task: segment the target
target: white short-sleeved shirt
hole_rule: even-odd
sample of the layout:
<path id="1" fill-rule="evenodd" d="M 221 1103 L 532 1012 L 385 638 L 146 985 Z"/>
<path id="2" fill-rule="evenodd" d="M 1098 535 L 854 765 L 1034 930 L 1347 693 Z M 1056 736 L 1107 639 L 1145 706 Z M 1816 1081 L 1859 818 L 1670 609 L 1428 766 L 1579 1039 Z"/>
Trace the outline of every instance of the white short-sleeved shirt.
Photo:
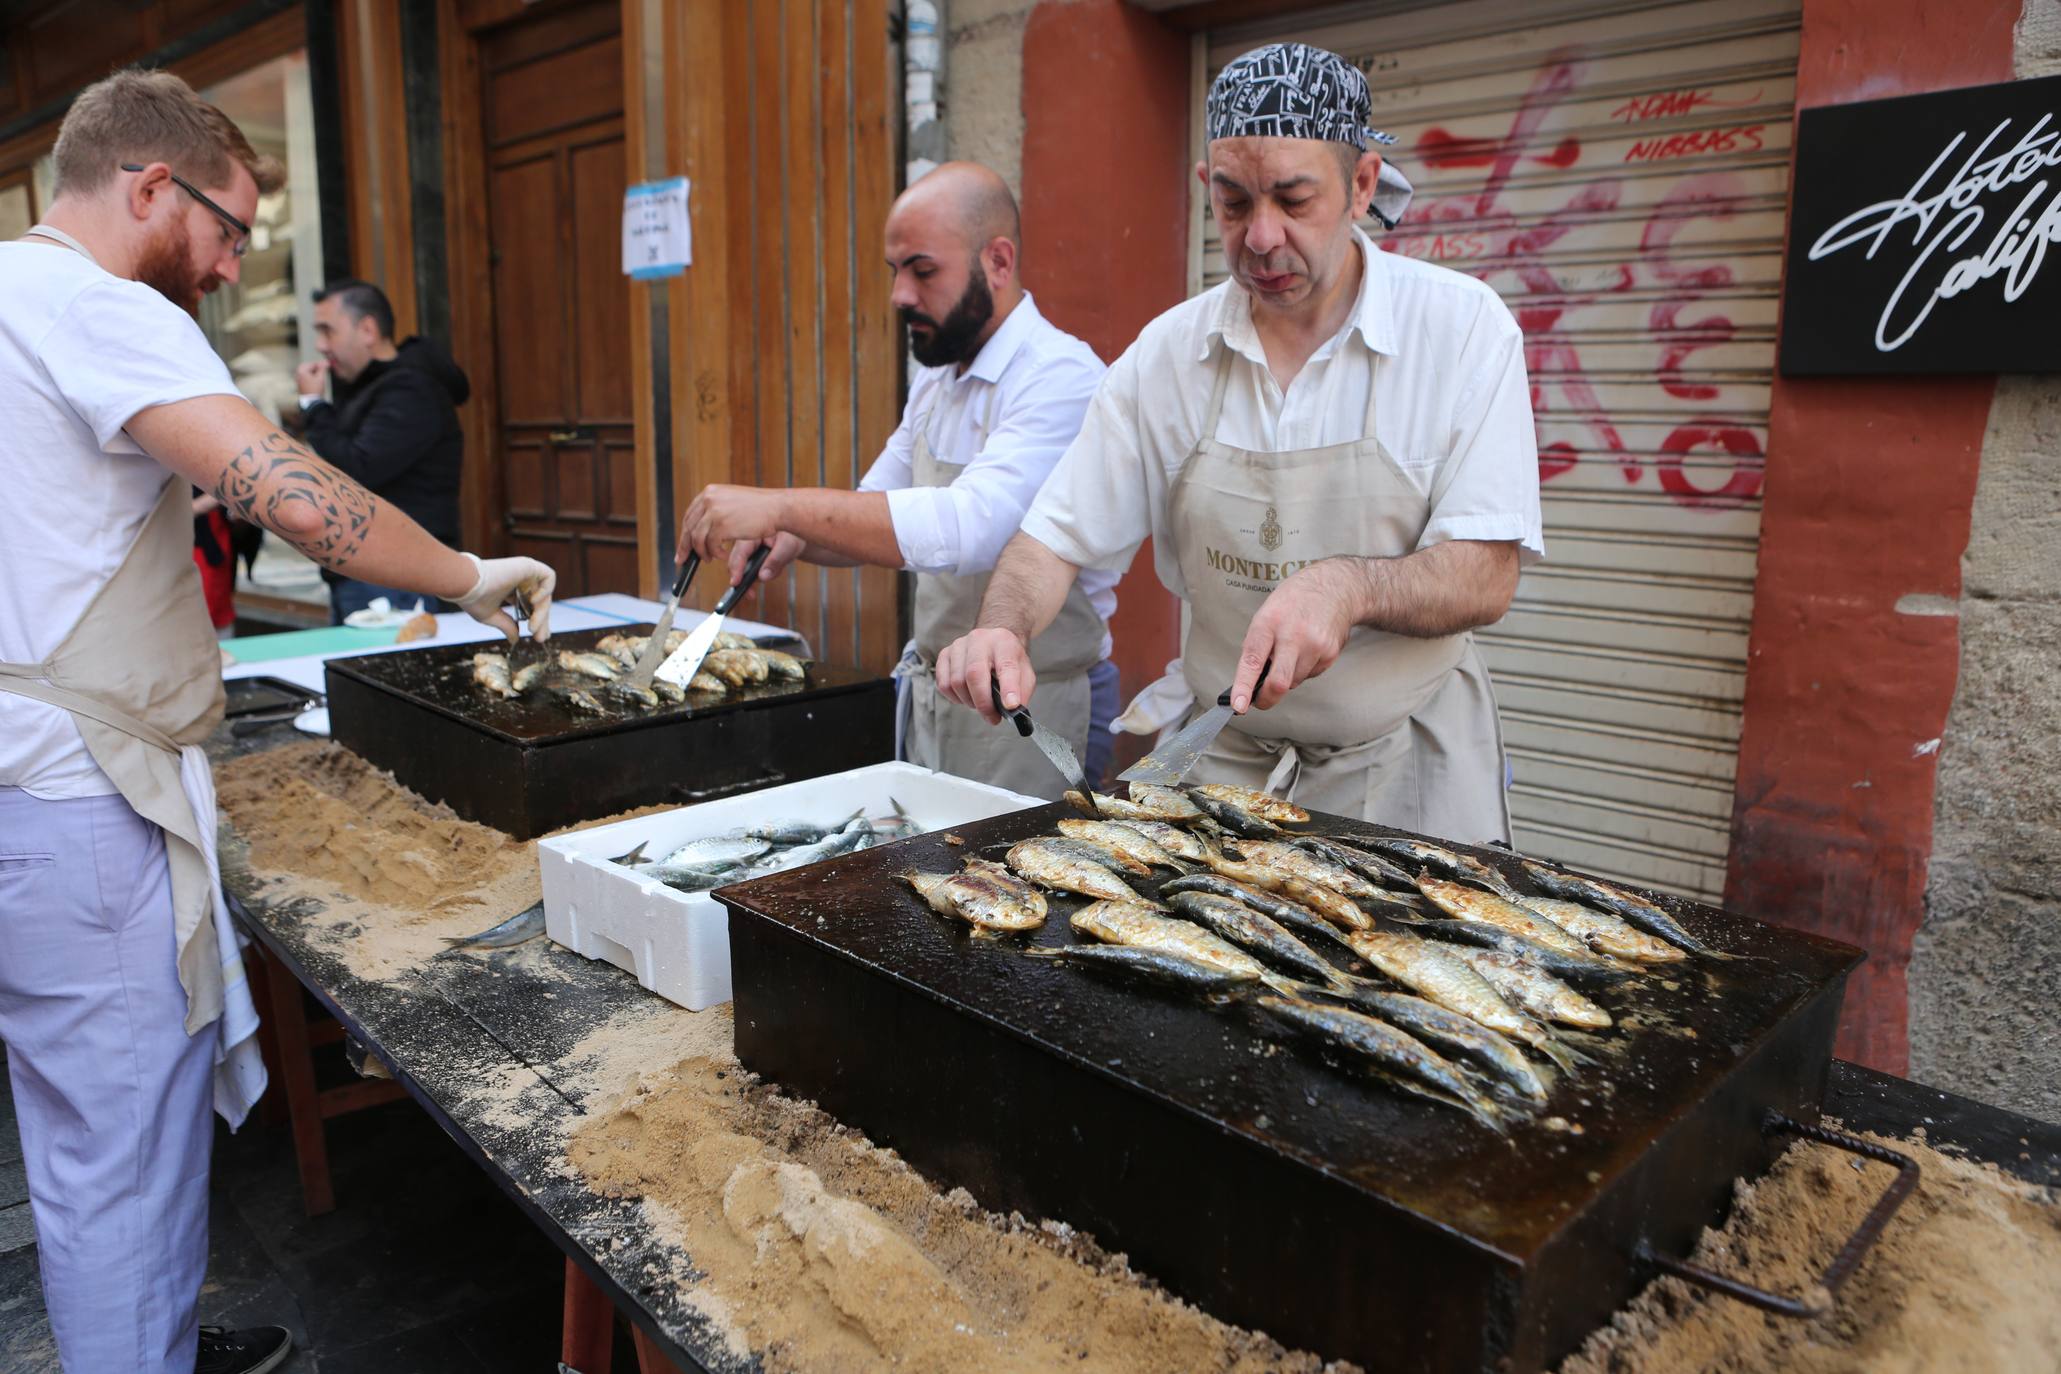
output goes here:
<path id="1" fill-rule="evenodd" d="M 1366 268 L 1354 311 L 1283 391 L 1268 368 L 1244 288 L 1230 280 L 1158 316 L 1110 369 L 1079 434 L 1023 520 L 1023 529 L 1067 561 L 1090 569 L 1123 570 L 1147 535 L 1153 536 L 1156 571 L 1171 592 L 1187 595 L 1167 527 L 1169 492 L 1200 438 L 1216 373 L 1219 340 L 1233 355 L 1216 439 L 1228 445 L 1261 453 L 1343 444 L 1362 437 L 1371 385 L 1377 434 L 1404 474 L 1428 496 L 1449 476 L 1418 547 L 1453 539 L 1517 542 L 1525 564 L 1543 556 L 1536 445 L 1520 328 L 1493 289 L 1470 276 L 1380 250 L 1356 230 Z"/>
<path id="2" fill-rule="evenodd" d="M 953 366 L 918 369 L 912 378 L 901 422 L 861 482 L 858 490 L 886 492 L 903 563 L 911 572 L 967 575 L 991 571 L 1049 473 L 1075 437 L 1106 367 L 1086 344 L 1046 321 L 1027 292 L 962 374 Z M 966 465 L 949 487 L 913 487 L 914 441 L 920 426 L 939 460 Z M 1119 569 L 1083 573 L 1082 589 L 1106 624 L 1114 613 Z"/>
<path id="3" fill-rule="evenodd" d="M 147 455 L 122 431 L 128 420 L 144 409 L 204 395 L 238 395 L 230 375 L 192 318 L 149 286 L 112 276 L 75 251 L 32 239 L 0 243 L 0 489 L 0 662 L 37 663 L 55 651 L 128 552 L 173 474 Z M 57 708 L 0 691 L 0 783 L 51 799 L 111 794 L 117 790 L 92 760 L 69 715 Z"/>

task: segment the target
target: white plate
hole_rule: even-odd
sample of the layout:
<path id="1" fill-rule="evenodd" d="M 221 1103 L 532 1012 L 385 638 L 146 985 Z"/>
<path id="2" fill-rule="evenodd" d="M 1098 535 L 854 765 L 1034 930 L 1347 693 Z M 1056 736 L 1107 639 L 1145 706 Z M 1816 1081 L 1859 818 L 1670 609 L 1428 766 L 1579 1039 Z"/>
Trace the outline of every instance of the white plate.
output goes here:
<path id="1" fill-rule="evenodd" d="M 309 734 L 328 738 L 330 731 L 329 714 L 326 707 L 316 707 L 302 713 L 294 719 L 293 724 L 296 729 Z"/>

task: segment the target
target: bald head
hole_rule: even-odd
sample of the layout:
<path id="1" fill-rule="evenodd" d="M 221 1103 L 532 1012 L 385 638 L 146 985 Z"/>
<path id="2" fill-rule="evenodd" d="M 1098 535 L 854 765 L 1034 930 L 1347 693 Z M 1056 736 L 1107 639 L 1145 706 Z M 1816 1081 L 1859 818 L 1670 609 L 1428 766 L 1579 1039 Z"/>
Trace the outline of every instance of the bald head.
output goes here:
<path id="1" fill-rule="evenodd" d="M 968 250 L 975 250 L 1000 237 L 1021 248 L 1021 230 L 1018 206 L 1006 182 L 990 169 L 978 163 L 958 161 L 941 164 L 914 183 L 897 200 L 890 214 L 890 226 L 904 213 L 920 216 L 955 230 Z"/>
<path id="2" fill-rule="evenodd" d="M 1016 202 L 1006 183 L 989 168 L 970 162 L 950 162 L 937 167 L 906 190 L 893 204 L 885 228 L 886 258 L 895 278 L 891 301 L 910 330 L 910 344 L 918 361 L 929 366 L 968 365 L 1023 297 L 1019 268 L 1021 230 Z"/>

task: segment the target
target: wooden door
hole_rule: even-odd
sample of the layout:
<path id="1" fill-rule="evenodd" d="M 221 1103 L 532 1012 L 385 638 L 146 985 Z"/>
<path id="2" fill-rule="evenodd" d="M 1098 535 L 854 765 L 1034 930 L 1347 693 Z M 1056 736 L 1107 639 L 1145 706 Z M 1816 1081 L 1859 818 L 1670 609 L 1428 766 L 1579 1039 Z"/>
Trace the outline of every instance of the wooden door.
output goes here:
<path id="1" fill-rule="evenodd" d="M 626 173 L 620 20 L 614 0 L 554 9 L 485 35 L 480 46 L 483 144 L 490 246 L 494 367 L 493 477 L 507 551 L 543 559 L 557 569 L 559 596 L 637 589 L 637 560 L 629 282 L 620 272 L 620 223 Z"/>

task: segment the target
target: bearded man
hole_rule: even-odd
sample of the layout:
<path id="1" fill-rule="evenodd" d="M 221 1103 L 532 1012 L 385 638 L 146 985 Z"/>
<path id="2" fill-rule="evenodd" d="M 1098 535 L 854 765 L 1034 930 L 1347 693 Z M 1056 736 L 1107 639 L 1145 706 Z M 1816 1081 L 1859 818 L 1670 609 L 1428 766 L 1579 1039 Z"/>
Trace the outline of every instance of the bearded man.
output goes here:
<path id="1" fill-rule="evenodd" d="M 971 629 L 996 561 L 1059 457 L 1076 436 L 1105 368 L 1088 346 L 1047 322 L 1021 283 L 1021 223 L 1007 184 L 987 167 L 947 162 L 919 180 L 895 202 L 885 226 L 885 248 L 893 279 L 891 302 L 908 328 L 915 370 L 901 421 L 856 490 L 710 485 L 689 506 L 681 525 L 681 554 L 729 560 L 733 584 L 758 544 L 772 544 L 760 579 L 777 578 L 795 559 L 826 566 L 882 565 L 916 573 L 912 639 L 898 668 L 898 756 L 925 766 L 1055 800 L 1065 785 L 1050 764 L 1010 728 L 992 728 L 954 708 L 935 689 L 933 670 L 939 650 Z M 1119 701 L 1107 627 L 1121 570 L 1085 574 L 1029 649 L 1042 683 L 1039 720 L 1068 740 L 1093 777 L 1107 761 L 1108 727 Z"/>

